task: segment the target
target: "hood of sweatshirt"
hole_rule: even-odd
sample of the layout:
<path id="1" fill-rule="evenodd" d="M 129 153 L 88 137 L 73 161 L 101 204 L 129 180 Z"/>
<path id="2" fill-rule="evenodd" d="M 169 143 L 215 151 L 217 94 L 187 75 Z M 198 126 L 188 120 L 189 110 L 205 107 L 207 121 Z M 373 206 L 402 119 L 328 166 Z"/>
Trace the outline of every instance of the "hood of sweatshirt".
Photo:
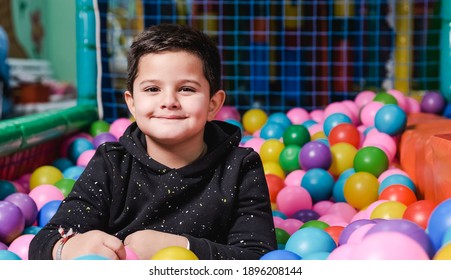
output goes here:
<path id="1" fill-rule="evenodd" d="M 204 134 L 204 140 L 208 147 L 208 150 L 205 156 L 184 167 L 177 169 L 177 172 L 187 177 L 197 176 L 218 163 L 223 161 L 230 151 L 238 147 L 241 140 L 241 129 L 237 126 L 226 122 L 216 121 L 207 122 Z M 152 159 L 147 153 L 147 147 L 144 135 L 134 121 L 126 130 L 119 141 L 128 152 L 138 161 L 142 164 L 148 167 L 148 171 L 157 174 L 164 174 L 173 170 L 173 168 L 168 167 Z"/>

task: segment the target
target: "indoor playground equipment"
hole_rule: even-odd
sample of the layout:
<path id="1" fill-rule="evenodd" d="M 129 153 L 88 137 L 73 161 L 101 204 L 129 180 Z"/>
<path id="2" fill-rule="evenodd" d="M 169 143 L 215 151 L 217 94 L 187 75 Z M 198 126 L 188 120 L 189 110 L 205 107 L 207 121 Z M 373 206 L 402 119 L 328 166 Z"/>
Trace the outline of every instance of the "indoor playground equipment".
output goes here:
<path id="1" fill-rule="evenodd" d="M 347 259 L 346 244 L 358 227 L 375 232 L 384 230 L 368 219 L 349 221 L 360 210 L 360 218 L 383 218 L 389 208 L 395 216 L 403 211 L 423 229 L 427 226 L 419 217 L 419 210 L 430 213 L 436 204 L 419 204 L 410 212 L 398 201 L 383 204 L 383 199 L 397 196 L 405 203 L 414 204 L 416 191 L 425 192 L 434 203 L 443 202 L 431 216 L 430 229 L 433 244 L 426 243 L 424 232 L 405 221 L 383 225 L 417 236 L 417 243 L 396 233 L 376 234 L 355 254 L 355 258 L 370 258 L 379 251 L 379 258 L 391 258 L 395 254 L 402 259 L 451 259 L 451 245 L 447 245 L 441 256 L 434 255 L 444 238 L 450 238 L 450 222 L 451 192 L 443 187 L 444 182 L 432 176 L 432 171 L 448 174 L 451 161 L 436 148 L 448 145 L 451 138 L 451 120 L 436 115 L 451 101 L 451 0 L 283 0 L 279 1 L 269 0 L 77 0 L 77 105 L 70 108 L 0 121 L 0 183 L 14 180 L 54 161 L 64 149 L 68 139 L 92 129 L 92 124 L 103 121 L 106 126 L 120 120 L 131 121 L 123 97 L 125 87 L 127 50 L 134 37 L 147 26 L 160 23 L 178 23 L 192 25 L 204 31 L 217 42 L 223 61 L 223 84 L 227 97 L 223 119 L 230 117 L 249 134 L 243 136 L 243 145 L 259 151 L 266 170 L 272 170 L 266 174 L 272 203 L 279 208 L 274 213 L 278 241 L 290 251 L 305 256 L 307 249 L 299 245 L 304 242 L 333 254 L 328 259 Z M 329 206 L 350 224 L 345 228 L 330 216 L 328 221 L 337 224 L 319 232 L 324 223 L 311 216 L 319 213 L 326 215 Z M 418 101 L 415 111 L 431 112 L 410 117 L 393 102 L 397 98 Z M 277 250 L 267 255 L 266 259 L 300 259 L 284 250 Z M 396 157 L 410 163 L 406 170 L 386 168 Z M 357 174 L 346 172 L 353 163 L 331 159 L 352 153 Z M 357 120 L 378 130 L 358 131 L 355 125 Z M 405 181 L 407 188 L 391 188 L 396 177 Z M 352 113 L 346 102 L 351 100 L 363 111 Z M 262 126 L 268 121 L 277 122 L 284 130 Z M 281 188 L 290 181 L 305 188 Z M 364 181 L 371 186 L 361 194 L 359 185 Z M 397 150 L 395 139 L 403 132 L 401 147 Z M 326 200 L 332 195 L 339 202 L 347 202 L 347 206 Z M 269 164 L 281 154 L 280 166 Z M 304 121 L 304 127 L 291 126 L 287 118 L 298 124 Z M 377 99 L 386 105 L 374 102 L 369 107 L 361 105 Z M 406 126 L 416 125 L 417 129 L 404 132 Z M 261 138 L 246 138 L 259 131 Z M 306 231 L 298 231 L 302 219 Z M 302 206 L 316 211 L 299 211 Z M 415 153 L 405 147 L 418 147 Z M 317 124 L 322 117 L 324 127 Z M 311 258 L 320 259 L 326 257 L 317 255 Z M 417 152 L 427 155 L 423 160 Z M 283 143 L 269 139 L 283 139 Z M 340 244 L 342 250 L 333 250 Z M 449 105 L 444 111 L 450 113 Z"/>

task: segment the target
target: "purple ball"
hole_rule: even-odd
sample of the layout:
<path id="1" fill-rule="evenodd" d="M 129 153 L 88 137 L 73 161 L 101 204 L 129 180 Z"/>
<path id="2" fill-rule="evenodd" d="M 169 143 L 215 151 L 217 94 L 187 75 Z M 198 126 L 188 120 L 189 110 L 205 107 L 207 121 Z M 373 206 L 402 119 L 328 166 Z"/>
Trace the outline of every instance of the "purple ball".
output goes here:
<path id="1" fill-rule="evenodd" d="M 14 193 L 5 198 L 5 200 L 14 204 L 21 210 L 23 215 L 24 215 L 25 221 L 25 226 L 31 226 L 36 220 L 38 213 L 38 209 L 36 204 L 34 200 L 28 194 L 22 193 Z"/>
<path id="2" fill-rule="evenodd" d="M 364 225 L 369 224 L 375 224 L 376 222 L 372 220 L 366 219 L 359 219 L 361 220 L 356 220 L 348 224 L 343 230 L 340 235 L 338 240 L 338 244 L 339 246 L 347 243 L 349 238 L 354 231 Z"/>
<path id="3" fill-rule="evenodd" d="M 102 144 L 106 142 L 117 142 L 117 139 L 112 133 L 106 132 L 96 135 L 93 139 L 93 144 L 96 149 L 98 147 Z"/>
<path id="4" fill-rule="evenodd" d="M 310 141 L 303 146 L 300 152 L 299 157 L 299 162 L 303 170 L 307 171 L 314 168 L 320 168 L 325 170 L 329 169 L 332 163 L 332 155 L 329 147 L 325 143 L 318 141 Z"/>
<path id="5" fill-rule="evenodd" d="M 301 210 L 300 210 L 291 215 L 291 219 L 292 218 L 302 221 L 303 223 L 307 222 L 311 220 L 317 220 L 320 216 L 316 211 L 309 209 L 303 209 Z"/>
<path id="6" fill-rule="evenodd" d="M 440 115 L 443 111 L 446 105 L 446 101 L 442 94 L 441 94 L 437 92 L 427 92 L 423 97 L 420 104 L 421 112 L 430 113 Z"/>
<path id="7" fill-rule="evenodd" d="M 432 242 L 429 236 L 424 229 L 417 224 L 409 220 L 403 219 L 389 219 L 376 223 L 365 235 L 365 237 L 374 233 L 381 232 L 398 232 L 404 234 L 408 236 L 417 242 L 425 251 L 431 259 L 435 253 Z"/>
<path id="8" fill-rule="evenodd" d="M 8 246 L 2 242 L 0 242 L 0 250 L 7 250 L 8 248 Z"/>
<path id="9" fill-rule="evenodd" d="M 25 227 L 25 219 L 23 214 L 19 207 L 12 203 L 7 201 L 0 201 L 0 241 L 6 244 L 10 244 L 14 239 L 21 235 Z"/>

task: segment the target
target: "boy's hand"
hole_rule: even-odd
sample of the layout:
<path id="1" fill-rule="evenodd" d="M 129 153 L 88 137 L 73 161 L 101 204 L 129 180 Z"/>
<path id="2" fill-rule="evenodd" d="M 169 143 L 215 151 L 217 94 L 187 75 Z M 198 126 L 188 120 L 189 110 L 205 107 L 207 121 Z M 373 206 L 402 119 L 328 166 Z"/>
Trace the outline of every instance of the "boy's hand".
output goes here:
<path id="1" fill-rule="evenodd" d="M 93 254 L 99 255 L 114 260 L 122 260 L 126 258 L 125 248 L 121 240 L 102 231 L 94 230 L 81 234 L 77 234 L 70 238 L 65 244 L 62 251 L 61 258 L 67 260 L 73 259 L 84 255 Z M 55 245 L 53 251 L 53 256 L 55 259 L 56 251 L 59 245 L 59 240 Z"/>
<path id="2" fill-rule="evenodd" d="M 142 230 L 131 234 L 124 239 L 124 244 L 129 247 L 138 255 L 139 259 L 144 260 L 150 260 L 153 255 L 160 250 L 167 247 L 172 246 L 178 246 L 182 247 L 187 248 L 188 244 L 188 239 L 182 236 L 173 234 L 165 233 L 153 230 Z"/>

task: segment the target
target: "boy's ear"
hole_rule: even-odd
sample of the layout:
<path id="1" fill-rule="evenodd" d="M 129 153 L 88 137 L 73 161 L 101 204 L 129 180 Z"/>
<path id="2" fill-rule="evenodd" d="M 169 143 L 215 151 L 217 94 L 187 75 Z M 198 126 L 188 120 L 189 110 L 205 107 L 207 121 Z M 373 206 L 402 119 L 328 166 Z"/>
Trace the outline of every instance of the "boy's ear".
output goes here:
<path id="1" fill-rule="evenodd" d="M 128 91 L 125 91 L 124 96 L 125 100 L 129 110 L 133 117 L 134 119 L 135 117 L 135 110 L 134 99 L 132 93 Z"/>
<path id="2" fill-rule="evenodd" d="M 210 121 L 214 120 L 218 112 L 219 112 L 223 105 L 224 104 L 226 95 L 224 90 L 219 90 L 211 97 L 209 105 L 208 120 L 209 121 Z"/>

